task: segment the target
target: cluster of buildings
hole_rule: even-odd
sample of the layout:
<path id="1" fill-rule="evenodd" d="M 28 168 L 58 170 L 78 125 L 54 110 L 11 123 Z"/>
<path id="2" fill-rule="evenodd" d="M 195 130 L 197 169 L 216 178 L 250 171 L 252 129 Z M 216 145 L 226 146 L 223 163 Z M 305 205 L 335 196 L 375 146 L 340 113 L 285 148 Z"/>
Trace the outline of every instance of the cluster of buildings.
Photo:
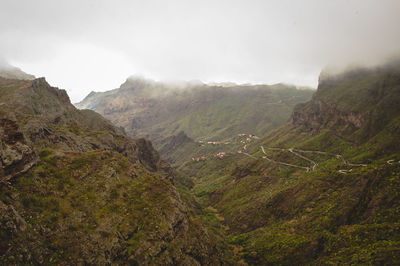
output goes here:
<path id="1" fill-rule="evenodd" d="M 207 160 L 207 157 L 205 156 L 200 156 L 202 157 L 198 157 L 196 158 L 192 157 L 192 161 L 197 161 L 195 162 L 203 161 Z"/>
<path id="2" fill-rule="evenodd" d="M 240 133 L 236 135 L 241 138 L 240 143 L 245 144 L 249 143 L 250 141 L 251 143 L 252 139 L 258 139 L 260 138 L 255 135 L 251 134 Z M 227 145 L 232 143 L 229 141 L 222 142 L 220 141 L 209 141 L 199 140 L 196 142 L 201 143 L 201 146 L 204 146 L 205 144 L 214 145 L 218 145 L 223 144 Z M 227 155 L 227 153 L 223 151 L 221 152 L 219 152 L 213 156 L 222 159 Z M 202 157 L 192 158 L 192 161 L 194 161 L 198 162 L 207 160 L 207 157 L 205 156 L 200 156 Z M 246 149 L 246 145 L 245 145 L 244 149 Z M 241 151 L 238 152 L 241 153 Z"/>
<path id="3" fill-rule="evenodd" d="M 220 152 L 216 154 L 216 158 L 217 157 L 221 159 L 225 158 L 223 157 L 226 156 L 226 152 Z"/>
<path id="4" fill-rule="evenodd" d="M 246 138 L 241 140 L 240 143 L 245 144 L 247 142 L 251 142 L 252 139 L 259 139 L 259 137 L 256 137 L 258 136 L 251 134 L 247 134 L 249 135 L 242 133 L 238 134 L 239 137 L 246 137 Z"/>
<path id="5" fill-rule="evenodd" d="M 245 136 L 249 138 L 259 139 L 259 137 L 256 137 L 258 136 L 252 134 L 248 134 L 248 135 L 243 133 L 239 133 L 238 136 L 241 137 L 245 137 Z"/>

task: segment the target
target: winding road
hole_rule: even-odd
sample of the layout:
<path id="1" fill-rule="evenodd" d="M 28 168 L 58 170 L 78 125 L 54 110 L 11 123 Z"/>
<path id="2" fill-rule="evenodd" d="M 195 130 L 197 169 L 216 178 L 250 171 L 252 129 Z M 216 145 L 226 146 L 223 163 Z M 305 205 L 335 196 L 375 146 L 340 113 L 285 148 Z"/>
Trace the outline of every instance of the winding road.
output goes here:
<path id="1" fill-rule="evenodd" d="M 287 151 L 304 160 L 308 161 L 312 165 L 309 167 L 307 167 L 274 160 L 274 159 L 268 157 L 264 147 L 260 146 L 261 149 L 265 156 L 262 156 L 262 158 L 274 163 L 298 168 L 306 170 L 306 172 L 315 171 L 317 170 L 318 164 L 317 162 L 299 153 L 314 153 L 327 155 L 336 157 L 338 159 L 342 160 L 343 164 L 347 166 L 354 167 L 364 167 L 368 165 L 364 164 L 356 164 L 350 163 L 346 160 L 344 158 L 341 154 L 337 154 L 328 152 L 320 151 L 306 150 L 291 148 L 286 149 L 284 148 L 276 148 L 272 147 L 266 148 L 270 150 L 281 151 Z M 237 152 L 240 154 L 244 154 L 244 155 L 253 159 L 259 159 L 252 155 L 247 152 L 247 144 L 245 144 L 242 149 Z M 344 174 L 348 173 L 352 171 L 352 169 L 341 169 L 337 172 Z M 395 163 L 395 160 L 390 160 L 386 163 L 391 164 Z"/>
<path id="2" fill-rule="evenodd" d="M 289 151 L 290 152 L 301 158 L 310 162 L 313 164 L 312 169 L 312 171 L 315 171 L 316 169 L 318 164 L 314 161 L 296 152 L 292 149 L 288 149 Z"/>
<path id="3" fill-rule="evenodd" d="M 279 161 L 276 161 L 272 159 L 267 157 L 266 155 L 267 155 L 263 146 L 260 146 L 260 147 L 262 151 L 265 155 L 265 156 L 261 157 L 271 162 L 284 165 L 288 166 L 297 167 L 295 168 L 300 168 L 304 169 L 308 172 L 310 171 L 310 167 L 307 167 L 291 164 Z M 271 149 L 279 149 L 277 148 L 268 148 Z M 311 160 L 307 158 L 307 160 L 308 160 L 312 161 Z"/>
<path id="4" fill-rule="evenodd" d="M 313 167 L 304 167 L 277 161 L 271 159 L 266 156 L 262 157 L 272 162 L 305 169 L 306 169 L 308 173 L 310 170 L 314 171 L 317 169 L 318 163 L 303 155 L 297 152 L 310 153 L 317 153 L 321 154 L 334 156 L 337 158 L 342 160 L 344 164 L 348 166 L 359 167 L 364 167 L 368 165 L 364 164 L 356 164 L 350 163 L 346 160 L 345 160 L 343 156 L 339 154 L 329 153 L 330 152 L 316 151 L 304 150 L 291 148 L 287 149 L 279 148 L 269 148 L 267 149 L 273 150 L 284 151 L 288 151 L 292 153 L 298 157 L 311 163 Z M 347 170 L 343 169 L 341 169 L 337 172 L 344 174 L 348 173 L 352 171 L 352 169 Z M 267 155 L 263 146 L 259 146 L 264 154 Z"/>

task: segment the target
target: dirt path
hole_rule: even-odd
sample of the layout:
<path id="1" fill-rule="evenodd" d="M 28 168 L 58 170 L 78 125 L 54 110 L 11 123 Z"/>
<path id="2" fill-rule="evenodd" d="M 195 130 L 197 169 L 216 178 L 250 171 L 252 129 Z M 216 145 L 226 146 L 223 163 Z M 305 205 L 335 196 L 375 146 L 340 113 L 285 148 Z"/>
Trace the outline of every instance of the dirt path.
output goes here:
<path id="1" fill-rule="evenodd" d="M 256 159 L 258 158 L 254 156 L 245 152 L 239 152 L 251 158 Z"/>
<path id="2" fill-rule="evenodd" d="M 287 163 L 279 161 L 276 161 L 272 159 L 267 157 L 266 155 L 267 155 L 263 146 L 260 146 L 260 147 L 262 151 L 265 155 L 265 156 L 261 157 L 271 162 L 284 165 L 298 168 L 305 169 L 308 173 L 310 170 L 310 168 L 309 167 L 305 167 L 297 165 Z"/>
<path id="3" fill-rule="evenodd" d="M 316 153 L 328 155 L 334 156 L 339 159 L 343 161 L 343 162 L 346 166 L 359 167 L 365 167 L 368 165 L 366 164 L 358 164 L 350 163 L 349 161 L 345 160 L 343 156 L 340 154 L 336 154 L 327 152 L 317 151 L 313 151 L 303 150 L 297 149 L 298 151 L 306 153 Z M 345 170 L 347 169 L 341 169 L 337 171 L 342 174 L 346 174 L 350 172 L 352 172 L 353 169 Z"/>
<path id="4" fill-rule="evenodd" d="M 345 165 L 357 167 L 364 167 L 368 165 L 366 164 L 356 164 L 350 163 L 346 160 L 344 158 L 341 154 L 336 154 L 327 152 L 319 151 L 312 151 L 306 150 L 296 149 L 297 151 L 305 153 L 316 153 L 328 155 L 335 156 L 337 158 L 342 160 Z"/>
<path id="5" fill-rule="evenodd" d="M 312 171 L 315 171 L 318 165 L 316 162 L 296 152 L 292 149 L 288 149 L 289 151 L 290 152 L 294 154 L 300 158 L 301 158 L 310 162 L 313 164 Z"/>
<path id="6" fill-rule="evenodd" d="M 315 153 L 333 156 L 343 161 L 343 162 L 346 166 L 359 167 L 365 167 L 368 165 L 366 164 L 357 164 L 351 163 L 344 159 L 344 158 L 341 154 L 337 154 L 321 151 L 315 151 L 296 149 L 292 148 L 288 149 L 278 148 L 267 148 L 271 150 L 284 151 L 288 151 L 299 157 L 312 163 L 312 171 L 314 171 L 317 169 L 318 163 L 303 155 L 297 152 L 308 153 Z M 344 174 L 348 173 L 352 171 L 352 169 L 347 170 L 343 169 L 339 170 L 338 171 L 338 172 Z M 263 146 L 261 146 L 261 148 L 264 154 L 266 154 L 265 150 Z M 272 161 L 274 160 L 268 158 L 265 155 L 264 157 L 269 160 Z M 307 166 L 307 173 L 310 169 Z"/>
<path id="7" fill-rule="evenodd" d="M 341 154 L 337 154 L 323 151 L 313 150 L 306 150 L 291 148 L 287 149 L 283 148 L 268 147 L 269 150 L 280 151 L 286 151 L 291 153 L 300 158 L 309 162 L 312 166 L 308 167 L 292 164 L 280 161 L 273 160 L 272 158 L 268 158 L 264 147 L 260 146 L 261 149 L 265 156 L 262 157 L 262 158 L 274 163 L 283 165 L 293 167 L 304 169 L 308 172 L 317 170 L 318 164 L 317 162 L 299 153 L 314 153 L 333 156 L 342 161 L 344 165 L 352 167 L 364 167 L 368 165 L 364 164 L 355 164 L 351 163 L 344 159 L 344 158 Z M 252 155 L 247 152 L 247 144 L 245 144 L 240 151 L 239 149 L 238 152 L 240 154 L 244 154 L 244 155 L 253 159 L 259 159 Z M 343 174 L 348 173 L 352 171 L 352 169 L 347 170 L 343 169 L 337 171 Z M 394 160 L 390 160 L 386 163 L 392 164 Z"/>
<path id="8" fill-rule="evenodd" d="M 306 160 L 312 163 L 312 170 L 315 171 L 317 167 L 318 164 L 314 161 L 300 154 L 295 151 L 294 152 L 294 148 L 287 149 L 281 148 L 267 148 L 271 150 L 282 151 L 288 151 L 292 153 L 296 156 L 304 160 Z M 265 155 L 265 151 L 262 146 L 261 146 L 264 153 Z M 303 151 L 301 150 L 297 150 L 301 152 Z"/>
<path id="9" fill-rule="evenodd" d="M 302 159 L 310 162 L 313 164 L 312 168 L 308 167 L 306 167 L 290 164 L 287 163 L 274 161 L 274 162 L 286 165 L 295 167 L 300 168 L 306 169 L 307 172 L 309 172 L 311 168 L 313 172 L 314 171 L 315 171 L 317 167 L 318 164 L 314 161 L 296 152 L 295 152 L 293 148 L 288 149 L 278 148 L 267 148 L 271 150 L 288 151 L 292 153 L 296 156 Z M 260 146 L 262 150 L 262 151 L 266 156 L 266 154 L 265 150 L 263 146 Z"/>

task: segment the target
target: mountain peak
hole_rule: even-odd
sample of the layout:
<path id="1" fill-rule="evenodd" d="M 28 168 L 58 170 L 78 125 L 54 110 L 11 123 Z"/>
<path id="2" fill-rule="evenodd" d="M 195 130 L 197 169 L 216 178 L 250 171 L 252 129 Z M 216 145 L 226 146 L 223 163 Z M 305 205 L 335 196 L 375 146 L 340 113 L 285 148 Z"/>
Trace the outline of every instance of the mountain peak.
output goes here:
<path id="1" fill-rule="evenodd" d="M 2 77 L 8 79 L 30 80 L 36 79 L 35 78 L 35 76 L 33 75 L 28 74 L 21 70 L 21 69 L 8 64 L 9 63 L 4 63 L 0 64 L 0 77 Z"/>
<path id="2" fill-rule="evenodd" d="M 374 136 L 381 129 L 395 117 L 400 114 L 400 109 L 398 105 L 399 97 L 400 68 L 398 64 L 390 64 L 377 67 L 351 67 L 343 71 L 339 71 L 325 70 L 321 73 L 319 86 L 311 101 L 296 106 L 292 115 L 292 120 L 295 125 L 300 125 L 306 130 L 316 134 L 324 130 L 328 130 L 333 131 L 337 135 L 356 142 L 362 142 Z"/>
<path id="3" fill-rule="evenodd" d="M 122 89 L 143 89 L 155 83 L 155 81 L 148 79 L 143 76 L 139 75 L 131 75 L 133 76 L 129 76 L 126 80 L 120 87 Z"/>

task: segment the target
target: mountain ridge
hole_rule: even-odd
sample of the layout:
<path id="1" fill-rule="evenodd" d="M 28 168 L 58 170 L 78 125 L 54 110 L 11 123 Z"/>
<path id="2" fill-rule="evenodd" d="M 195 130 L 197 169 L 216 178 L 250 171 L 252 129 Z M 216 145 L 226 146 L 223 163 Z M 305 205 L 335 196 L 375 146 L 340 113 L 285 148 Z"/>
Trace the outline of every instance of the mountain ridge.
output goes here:
<path id="1" fill-rule="evenodd" d="M 30 80 L 36 79 L 35 78 L 35 76 L 30 74 L 28 74 L 23 71 L 19 68 L 13 66 L 6 63 L 7 64 L 0 62 L 0 77 L 10 79 Z"/>
<path id="2" fill-rule="evenodd" d="M 273 88 L 255 87 L 249 95 L 239 88 L 202 86 L 202 93 L 191 95 L 191 91 L 172 91 L 173 103 L 159 108 L 162 102 L 152 97 L 154 92 L 166 87 L 152 87 L 148 92 L 146 83 L 133 88 L 128 84 L 122 89 L 100 94 L 92 93 L 92 97 L 101 96 L 95 104 L 109 115 L 132 111 L 128 104 L 135 104 L 135 112 L 146 115 L 127 121 L 137 129 L 149 122 L 140 119 L 150 118 L 156 124 L 170 114 L 165 109 L 180 113 L 192 110 L 189 122 L 205 110 L 196 106 L 219 107 L 208 112 L 210 119 L 198 119 L 200 129 L 216 119 L 208 133 L 192 138 L 179 123 L 166 130 L 154 131 L 161 153 L 169 156 L 176 169 L 161 159 L 149 141 L 144 139 L 133 140 L 95 111 L 74 109 L 65 91 L 52 88 L 43 78 L 32 81 L 0 79 L 0 138 L 1 174 L 9 174 L 1 183 L 0 210 L 2 217 L 0 231 L 0 257 L 8 263 L 60 263 L 67 262 L 99 264 L 211 264 L 268 265 L 272 264 L 291 265 L 295 262 L 302 265 L 347 264 L 398 264 L 400 247 L 400 178 L 400 108 L 400 68 L 393 64 L 372 69 L 357 69 L 333 75 L 322 72 L 318 89 L 308 101 L 297 103 L 296 96 L 304 100 L 307 96 L 283 85 Z M 263 105 L 294 107 L 281 125 L 261 130 L 259 135 L 242 128 L 227 131 L 220 123 L 235 116 L 213 117 L 228 97 L 227 107 L 249 101 L 256 107 Z M 238 108 L 237 115 L 247 109 Z M 166 125 L 176 120 L 165 120 Z"/>
<path id="3" fill-rule="evenodd" d="M 195 180 L 192 191 L 204 208 L 214 210 L 213 214 L 222 217 L 219 222 L 230 237 L 231 244 L 238 245 L 236 257 L 251 265 L 266 264 L 292 265 L 294 261 L 301 265 L 352 264 L 377 264 L 384 263 L 395 264 L 399 262 L 400 239 L 398 218 L 400 214 L 399 178 L 400 164 L 400 116 L 397 105 L 392 105 L 400 100 L 400 69 L 393 66 L 357 71 L 326 80 L 322 76 L 320 85 L 311 100 L 296 106 L 288 123 L 252 140 L 248 135 L 231 137 L 230 141 L 241 138 L 230 152 L 224 145 L 209 151 L 219 155 L 223 148 L 227 152 L 225 157 L 207 156 L 206 160 L 188 160 L 180 165 L 179 169 Z M 381 127 L 373 127 L 377 122 Z"/>
<path id="4" fill-rule="evenodd" d="M 177 87 L 158 82 L 128 79 L 119 89 L 101 93 L 92 93 L 80 103 L 75 105 L 79 108 L 90 108 L 103 115 L 115 124 L 124 128 L 128 135 L 135 137 L 145 137 L 151 139 L 157 149 L 162 150 L 162 155 L 167 159 L 172 160 L 178 156 L 174 151 L 167 152 L 163 148 L 166 139 L 178 135 L 182 130 L 189 138 L 196 139 L 221 140 L 234 134 L 244 131 L 260 134 L 277 127 L 289 119 L 291 110 L 296 103 L 308 100 L 311 96 L 312 90 L 301 90 L 294 86 L 282 84 L 270 85 L 254 85 L 212 86 L 205 84 L 187 84 L 185 88 Z M 179 148 L 178 154 L 184 153 L 190 156 L 186 151 Z"/>
<path id="5" fill-rule="evenodd" d="M 50 86 L 43 78 L 32 80 L 13 80 L 0 78 L 0 185 L 0 260 L 7 264 L 49 264 L 53 263 L 92 264 L 157 264 L 161 263 L 168 264 L 178 263 L 194 265 L 212 263 L 225 264 L 229 259 L 224 255 L 227 251 L 220 235 L 207 233 L 213 229 L 202 222 L 197 210 L 180 195 L 175 184 L 175 174 L 168 164 L 161 159 L 148 140 L 130 138 L 100 115 L 90 110 L 77 110 L 70 102 L 66 92 Z"/>

